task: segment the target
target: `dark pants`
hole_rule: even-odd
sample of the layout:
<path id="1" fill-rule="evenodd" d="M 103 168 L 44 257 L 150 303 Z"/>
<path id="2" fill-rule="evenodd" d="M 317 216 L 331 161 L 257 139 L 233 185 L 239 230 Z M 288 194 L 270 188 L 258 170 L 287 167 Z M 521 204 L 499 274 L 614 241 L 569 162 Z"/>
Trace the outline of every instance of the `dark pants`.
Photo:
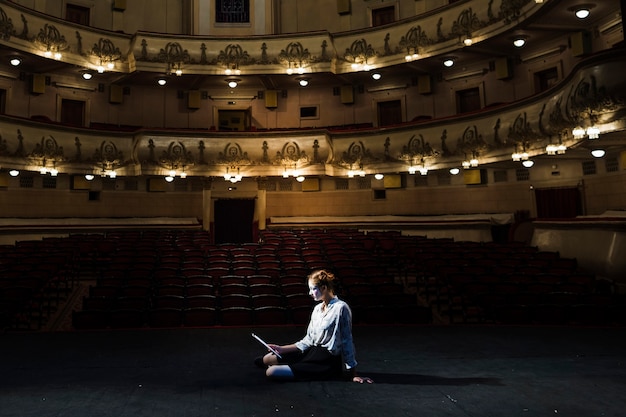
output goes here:
<path id="1" fill-rule="evenodd" d="M 284 355 L 279 361 L 279 363 L 289 365 L 296 378 L 306 380 L 332 379 L 340 377 L 343 369 L 341 355 L 332 355 L 326 348 L 314 346 L 303 352 L 296 352 Z"/>

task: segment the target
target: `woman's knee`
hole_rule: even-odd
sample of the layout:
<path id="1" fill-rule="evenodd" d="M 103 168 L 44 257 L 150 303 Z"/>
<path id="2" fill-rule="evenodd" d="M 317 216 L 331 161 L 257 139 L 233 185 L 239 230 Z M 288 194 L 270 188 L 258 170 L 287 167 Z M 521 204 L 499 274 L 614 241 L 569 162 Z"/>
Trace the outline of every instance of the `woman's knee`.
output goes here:
<path id="1" fill-rule="evenodd" d="M 276 365 L 274 366 L 270 366 L 266 371 L 266 377 L 274 379 L 293 379 L 294 375 L 291 369 L 288 365 Z"/>
<path id="2" fill-rule="evenodd" d="M 277 365 L 278 363 L 277 357 L 273 354 L 271 353 L 267 353 L 263 358 L 263 363 L 267 366 Z"/>

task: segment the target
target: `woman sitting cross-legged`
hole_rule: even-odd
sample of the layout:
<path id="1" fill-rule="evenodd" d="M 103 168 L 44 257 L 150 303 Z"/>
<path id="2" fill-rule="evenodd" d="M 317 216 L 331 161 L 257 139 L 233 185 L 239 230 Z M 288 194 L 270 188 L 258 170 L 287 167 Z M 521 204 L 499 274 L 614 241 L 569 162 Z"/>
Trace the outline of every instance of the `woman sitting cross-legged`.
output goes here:
<path id="1" fill-rule="evenodd" d="M 318 270 L 308 276 L 309 293 L 318 304 L 314 307 L 306 334 L 301 340 L 289 345 L 268 344 L 280 357 L 271 352 L 256 360 L 256 364 L 262 367 L 267 367 L 266 374 L 269 378 L 279 380 L 313 380 L 338 378 L 344 373 L 344 363 L 352 382 L 365 383 L 372 383 L 372 378 L 357 376 L 356 371 L 356 362 L 352 333 L 352 316 L 351 311 L 347 303 L 339 299 L 335 294 L 336 279 L 333 274 L 325 270 Z"/>

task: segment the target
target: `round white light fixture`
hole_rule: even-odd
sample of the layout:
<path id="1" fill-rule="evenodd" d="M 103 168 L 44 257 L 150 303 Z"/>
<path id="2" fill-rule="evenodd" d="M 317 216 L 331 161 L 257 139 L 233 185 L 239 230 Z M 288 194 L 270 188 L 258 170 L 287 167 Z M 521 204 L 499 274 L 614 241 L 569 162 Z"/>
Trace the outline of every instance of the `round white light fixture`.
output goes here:
<path id="1" fill-rule="evenodd" d="M 227 80 L 228 86 L 231 88 L 236 88 L 238 85 L 238 81 L 240 80 L 234 79 L 229 79 L 231 80 Z"/>
<path id="2" fill-rule="evenodd" d="M 516 38 L 513 42 L 514 46 L 519 48 L 525 45 L 526 41 L 525 38 L 519 37 L 521 38 Z"/>
<path id="3" fill-rule="evenodd" d="M 384 177 L 385 176 L 381 173 L 376 173 L 374 176 L 375 179 L 378 180 L 382 180 Z"/>
<path id="4" fill-rule="evenodd" d="M 590 10 L 586 8 L 582 8 L 575 11 L 575 13 L 576 17 L 580 19 L 584 19 L 588 17 L 590 13 Z"/>
<path id="5" fill-rule="evenodd" d="M 165 86 L 167 84 L 167 80 L 164 78 L 159 78 L 157 81 L 158 85 L 163 86 Z"/>
<path id="6" fill-rule="evenodd" d="M 524 160 L 523 162 L 522 160 L 522 165 L 527 168 L 531 168 L 534 164 L 534 161 L 530 160 Z"/>
<path id="7" fill-rule="evenodd" d="M 593 156 L 596 158 L 601 158 L 605 156 L 605 150 L 601 149 L 595 149 L 591 151 L 592 156 Z"/>
<path id="8" fill-rule="evenodd" d="M 309 82 L 308 79 L 304 78 L 300 79 L 299 80 L 299 84 L 301 87 L 305 87 L 308 86 Z"/>
<path id="9" fill-rule="evenodd" d="M 447 67 L 452 67 L 454 64 L 454 60 L 450 58 L 448 58 L 443 61 L 443 65 Z"/>
<path id="10" fill-rule="evenodd" d="M 452 168 L 449 170 L 450 174 L 455 175 L 459 174 L 460 170 L 461 169 L 454 167 L 456 168 Z"/>
<path id="11" fill-rule="evenodd" d="M 17 57 L 13 57 L 12 59 L 11 57 L 10 64 L 13 66 L 19 66 L 21 63 L 21 59 Z"/>
<path id="12" fill-rule="evenodd" d="M 380 73 L 374 72 L 376 73 L 372 73 L 372 77 L 374 80 L 378 80 L 381 79 L 382 75 Z"/>
<path id="13" fill-rule="evenodd" d="M 90 174 L 87 174 L 83 177 L 88 181 L 92 181 L 94 179 L 94 175 Z"/>
<path id="14" fill-rule="evenodd" d="M 19 171 L 14 169 L 12 170 L 10 170 L 9 173 L 10 176 L 15 177 L 19 175 Z"/>
<path id="15" fill-rule="evenodd" d="M 90 72 L 83 72 L 82 75 L 83 79 L 88 80 L 90 80 L 93 76 L 94 75 Z"/>
<path id="16" fill-rule="evenodd" d="M 168 175 L 168 176 L 165 177 L 165 181 L 168 182 L 172 182 L 174 179 L 174 177 Z"/>
<path id="17" fill-rule="evenodd" d="M 303 182 L 305 179 L 305 177 L 301 175 L 300 175 L 296 177 L 296 180 L 299 182 Z"/>

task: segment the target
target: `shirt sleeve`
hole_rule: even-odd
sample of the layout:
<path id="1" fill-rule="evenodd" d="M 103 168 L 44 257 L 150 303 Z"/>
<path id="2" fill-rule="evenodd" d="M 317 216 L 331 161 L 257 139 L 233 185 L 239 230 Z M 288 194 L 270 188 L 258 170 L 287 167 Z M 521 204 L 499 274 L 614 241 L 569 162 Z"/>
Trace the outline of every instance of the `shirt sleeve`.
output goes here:
<path id="1" fill-rule="evenodd" d="M 346 369 L 350 369 L 358 365 L 355 356 L 355 351 L 352 333 L 352 314 L 348 305 L 345 303 L 341 310 L 341 313 L 339 319 L 340 334 L 341 340 L 341 349 Z"/>
<path id="2" fill-rule="evenodd" d="M 314 341 L 311 336 L 312 332 L 312 323 L 313 321 L 314 320 L 310 319 L 307 327 L 307 331 L 305 336 L 299 341 L 295 343 L 295 346 L 302 352 L 314 345 Z M 311 317 L 312 319 L 312 317 L 315 313 L 317 306 L 313 309 L 313 311 Z"/>

